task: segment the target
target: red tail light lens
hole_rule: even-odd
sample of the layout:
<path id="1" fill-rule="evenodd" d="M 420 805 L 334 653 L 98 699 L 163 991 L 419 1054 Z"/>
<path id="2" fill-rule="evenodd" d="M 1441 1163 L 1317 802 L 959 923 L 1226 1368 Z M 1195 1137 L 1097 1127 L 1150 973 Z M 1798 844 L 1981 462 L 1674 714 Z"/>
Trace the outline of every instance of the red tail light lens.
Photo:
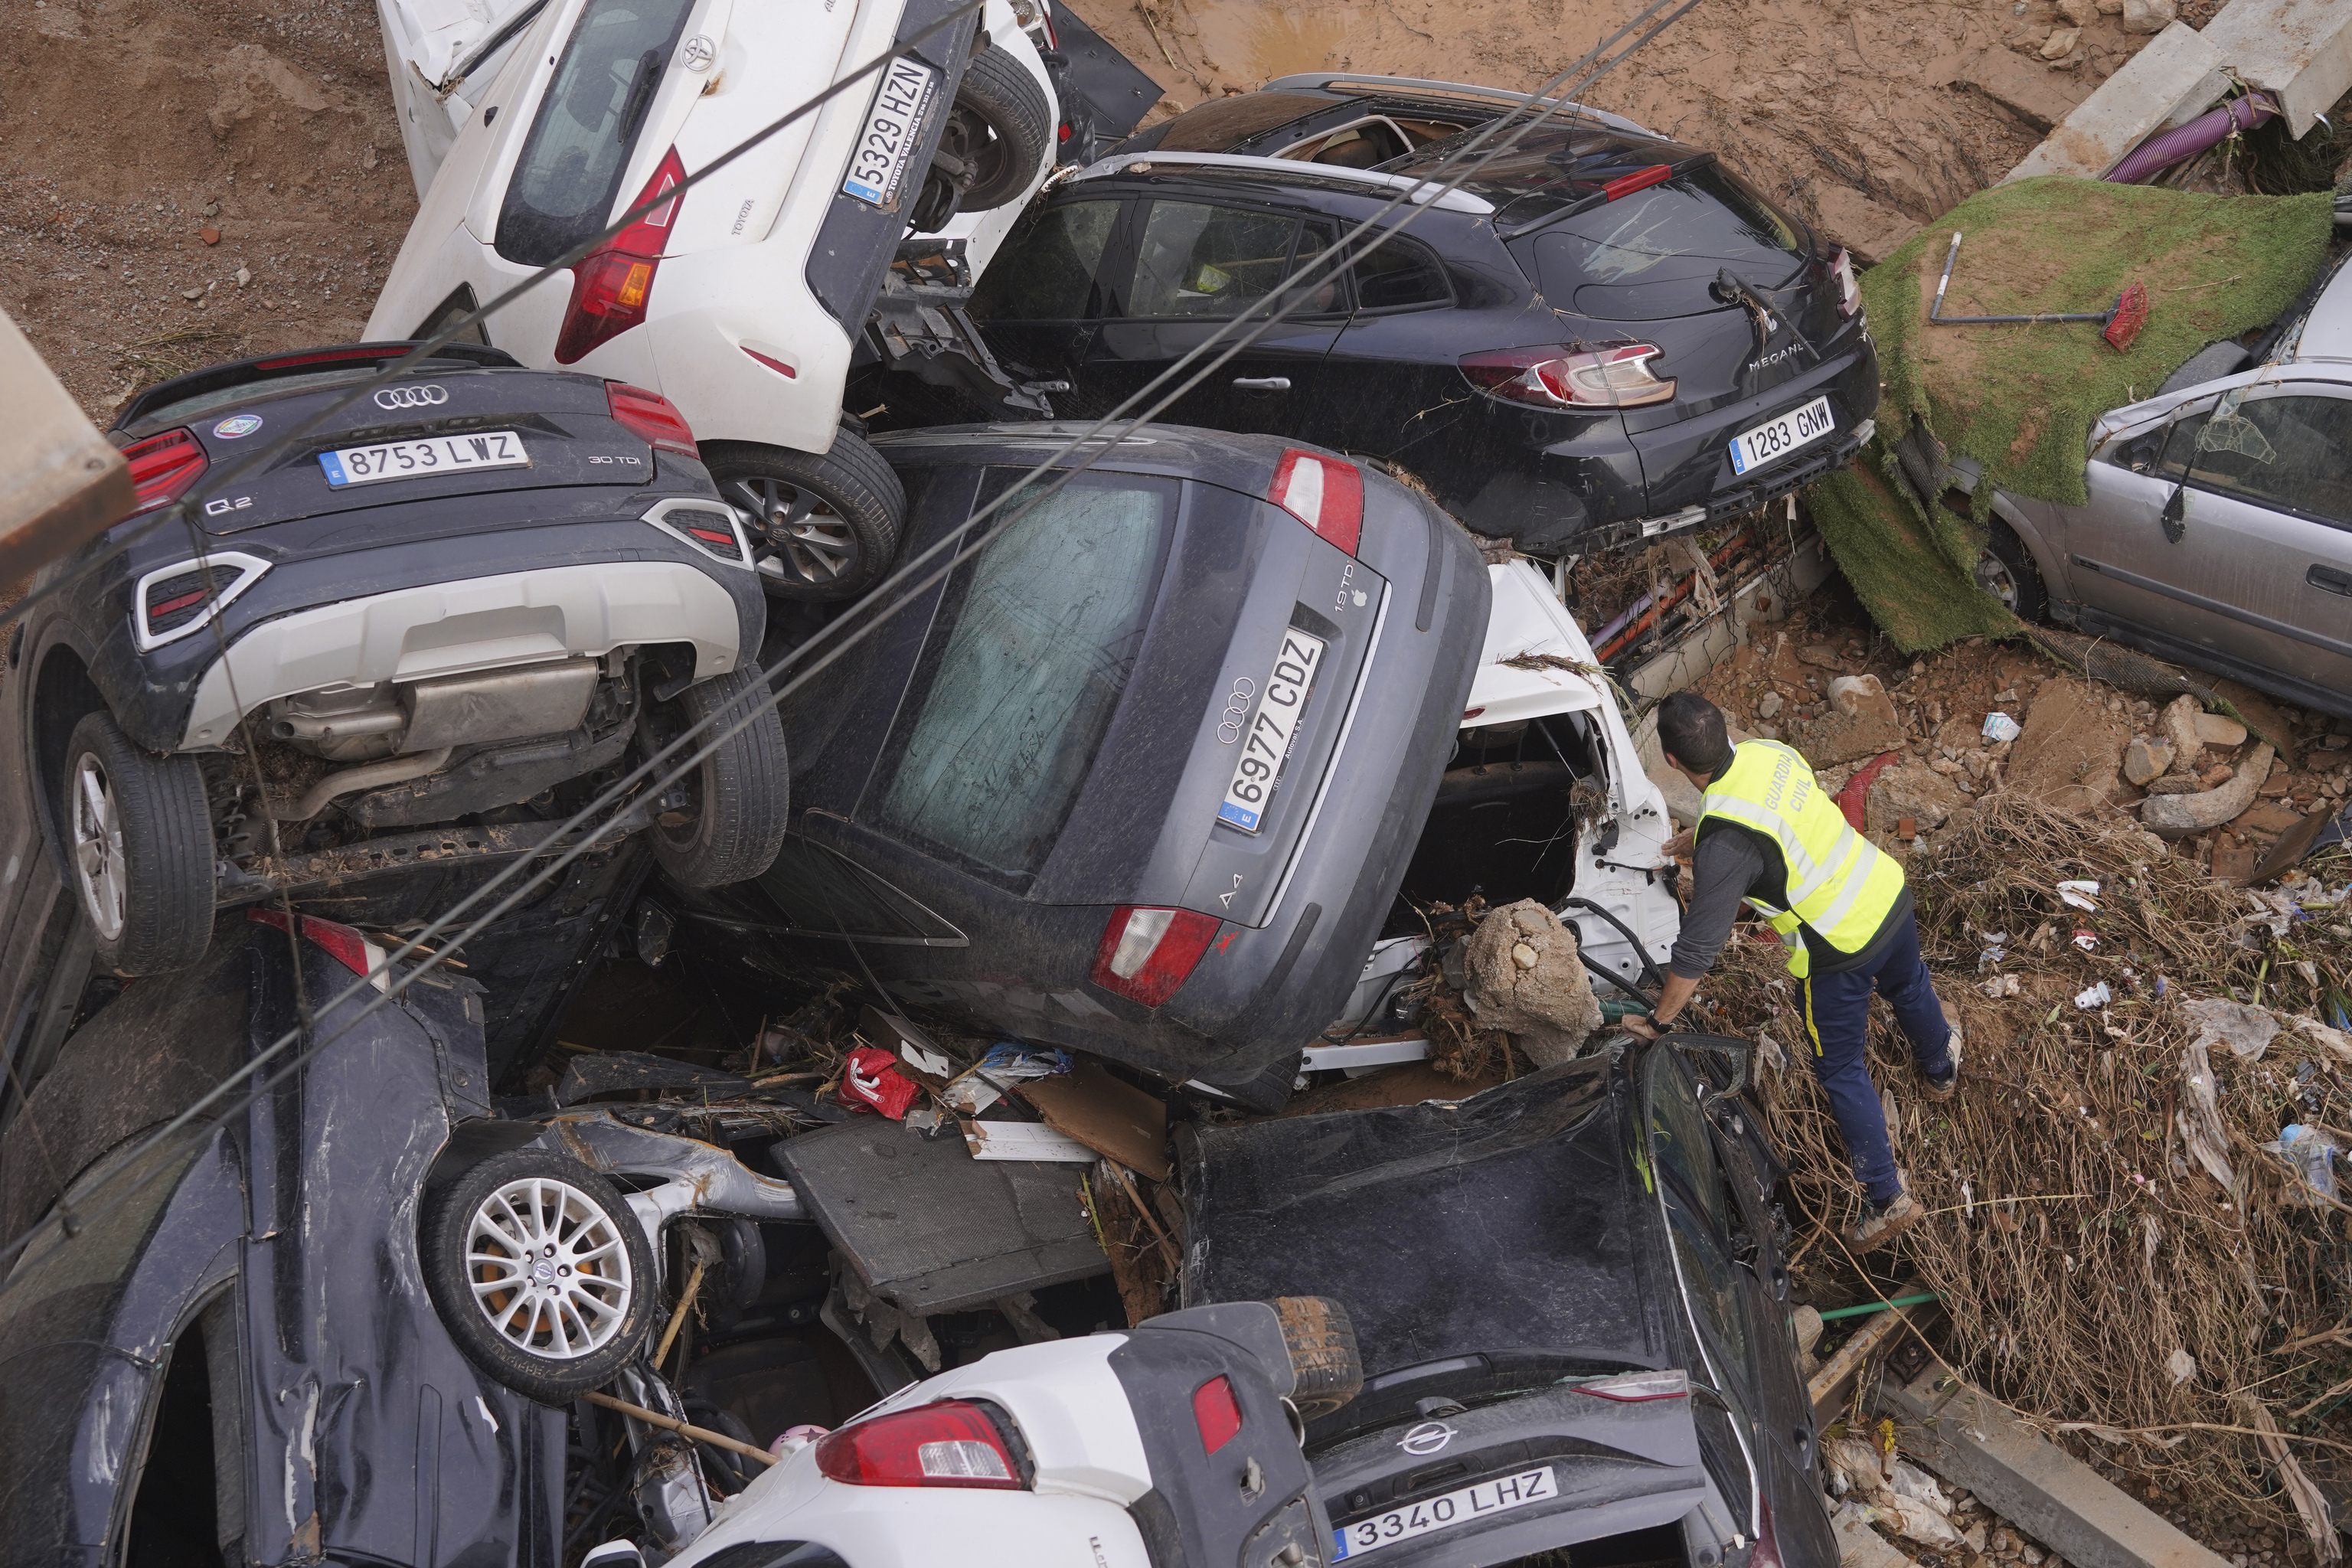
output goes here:
<path id="1" fill-rule="evenodd" d="M 1676 390 L 1675 379 L 1657 375 L 1649 363 L 1663 353 L 1654 345 L 1635 343 L 1593 351 L 1545 348 L 1507 350 L 1464 356 L 1458 364 L 1472 384 L 1490 395 L 1548 408 L 1599 409 L 1645 405 L 1672 400 Z"/>
<path id="2" fill-rule="evenodd" d="M 670 228 L 683 198 L 674 198 L 646 211 L 618 234 L 606 240 L 575 265 L 572 295 L 554 351 L 559 363 L 573 363 L 604 342 L 645 321 L 647 302 Z M 683 182 L 687 175 L 675 147 L 665 155 L 646 186 L 630 205 L 634 210 Z"/>
<path id="3" fill-rule="evenodd" d="M 829 1434 L 814 1444 L 815 1462 L 821 1473 L 834 1480 L 852 1485 L 1021 1489 L 1024 1484 L 1007 1443 L 986 1411 L 969 1402 L 947 1401 L 858 1423 Z"/>
<path id="4" fill-rule="evenodd" d="M 1167 1001 L 1199 963 L 1222 922 L 1217 917 L 1182 910 L 1123 906 L 1115 909 L 1102 936 L 1091 973 L 1094 984 L 1155 1008 Z"/>
<path id="5" fill-rule="evenodd" d="M 388 990 L 384 951 L 355 928 L 313 917 L 300 916 L 299 936 L 317 945 L 354 973 L 370 979 L 378 991 Z M 283 931 L 289 930 L 289 916 L 280 910 L 258 908 L 248 910 L 248 920 Z"/>
<path id="6" fill-rule="evenodd" d="M 1663 183 L 1672 177 L 1671 165 L 1660 164 L 1651 166 L 1607 183 L 1601 187 L 1604 199 L 1612 201 Z"/>
<path id="7" fill-rule="evenodd" d="M 1840 291 L 1839 313 L 1842 319 L 1851 319 L 1862 310 L 1862 297 L 1851 254 L 1845 247 L 1840 247 L 1832 254 L 1831 268 L 1839 284 Z"/>
<path id="8" fill-rule="evenodd" d="M 1240 1432 L 1244 1419 L 1234 1393 L 1227 1377 L 1221 1374 L 1197 1388 L 1192 1401 L 1197 1426 L 1206 1452 L 1213 1455 Z"/>
<path id="9" fill-rule="evenodd" d="M 182 427 L 140 440 L 122 449 L 138 501 L 133 515 L 167 503 L 186 491 L 205 470 L 208 458 L 190 430 Z"/>
<path id="10" fill-rule="evenodd" d="M 692 431 L 676 406 L 659 394 L 617 382 L 607 382 L 608 405 L 613 418 L 654 447 L 698 458 L 698 451 Z"/>
<path id="11" fill-rule="evenodd" d="M 1349 462 L 1293 448 L 1282 454 L 1267 499 L 1299 519 L 1330 542 L 1353 555 L 1360 539 L 1363 487 L 1360 471 Z"/>

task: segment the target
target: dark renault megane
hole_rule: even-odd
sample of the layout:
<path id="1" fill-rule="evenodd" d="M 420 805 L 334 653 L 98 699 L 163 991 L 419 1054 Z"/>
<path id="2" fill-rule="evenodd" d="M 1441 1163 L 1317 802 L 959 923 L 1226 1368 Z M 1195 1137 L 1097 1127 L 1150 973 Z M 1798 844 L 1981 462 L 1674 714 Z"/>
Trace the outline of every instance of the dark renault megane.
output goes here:
<path id="1" fill-rule="evenodd" d="M 1618 118 L 1562 111 L 1454 190 L 1378 220 L 1410 226 L 1337 276 L 1318 268 L 1287 289 L 1288 315 L 1183 395 L 1162 418 L 1240 431 L 1267 432 L 1384 459 L 1415 475 L 1474 529 L 1547 556 L 1654 537 L 1745 513 L 1849 461 L 1871 431 L 1879 378 L 1850 258 L 1767 201 L 1710 154 L 1650 134 Z M 1434 100 L 1414 113 L 1392 102 L 1352 130 L 1344 94 L 1283 92 L 1225 100 L 1176 117 L 1069 180 L 1024 217 L 981 279 L 971 310 L 994 352 L 1021 374 L 1071 383 L 1056 407 L 1079 415 L 1104 412 L 1269 296 L 1417 183 L 1452 178 L 1451 157 L 1496 105 Z M 1406 149 L 1369 169 L 1349 163 L 1394 146 Z"/>

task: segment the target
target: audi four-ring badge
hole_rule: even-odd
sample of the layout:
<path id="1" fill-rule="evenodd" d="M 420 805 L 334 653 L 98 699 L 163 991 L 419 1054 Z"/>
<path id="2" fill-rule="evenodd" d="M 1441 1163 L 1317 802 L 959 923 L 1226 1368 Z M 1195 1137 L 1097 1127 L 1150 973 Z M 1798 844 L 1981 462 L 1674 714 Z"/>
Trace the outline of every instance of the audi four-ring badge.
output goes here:
<path id="1" fill-rule="evenodd" d="M 372 396 L 376 405 L 386 410 L 420 409 L 445 405 L 448 400 L 447 391 L 439 384 L 426 384 L 419 385 L 394 385 L 377 390 Z"/>

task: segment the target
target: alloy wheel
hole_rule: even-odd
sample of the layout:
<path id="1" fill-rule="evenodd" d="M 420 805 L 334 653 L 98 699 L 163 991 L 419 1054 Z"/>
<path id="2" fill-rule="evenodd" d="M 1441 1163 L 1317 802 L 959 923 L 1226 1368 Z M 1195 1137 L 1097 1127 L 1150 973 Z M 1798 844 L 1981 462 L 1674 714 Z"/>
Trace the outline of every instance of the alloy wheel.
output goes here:
<path id="1" fill-rule="evenodd" d="M 730 500 L 756 517 L 765 546 L 755 551 L 757 568 L 763 576 L 821 585 L 840 579 L 856 565 L 859 547 L 849 524 L 823 496 L 805 487 L 768 476 L 733 480 L 726 486 Z"/>
<path id="2" fill-rule="evenodd" d="M 112 942 L 124 931 L 128 871 L 119 804 L 102 764 L 97 756 L 85 752 L 77 763 L 71 807 L 72 858 L 84 908 L 101 940 Z"/>
<path id="3" fill-rule="evenodd" d="M 2012 613 L 2018 610 L 2020 595 L 2018 584 L 2011 569 L 1988 548 L 1980 556 L 1974 569 L 1973 577 L 1978 586 L 1997 599 Z"/>
<path id="4" fill-rule="evenodd" d="M 500 1186 L 482 1200 L 468 1221 L 466 1244 L 467 1276 L 477 1304 L 495 1332 L 524 1352 L 545 1360 L 575 1360 L 610 1343 L 627 1319 L 635 1286 L 623 1237 L 612 1216 L 588 1194 L 556 1178 L 529 1175 Z"/>

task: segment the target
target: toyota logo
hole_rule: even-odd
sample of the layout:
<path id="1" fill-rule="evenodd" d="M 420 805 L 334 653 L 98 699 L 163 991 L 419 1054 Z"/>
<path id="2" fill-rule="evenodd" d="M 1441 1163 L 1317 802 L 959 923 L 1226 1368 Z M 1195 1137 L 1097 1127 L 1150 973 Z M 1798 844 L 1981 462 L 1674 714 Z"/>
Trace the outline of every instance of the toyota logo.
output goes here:
<path id="1" fill-rule="evenodd" d="M 1444 1422 L 1432 1420 L 1414 1426 L 1399 1441 L 1398 1447 L 1407 1454 L 1418 1457 L 1434 1454 L 1446 1446 L 1457 1432 Z"/>
<path id="2" fill-rule="evenodd" d="M 1218 726 L 1217 733 L 1222 743 L 1233 744 L 1237 742 L 1242 733 L 1241 721 L 1247 713 L 1255 691 L 1255 682 L 1245 677 L 1239 677 L 1235 681 L 1223 710 L 1224 716 Z"/>
<path id="3" fill-rule="evenodd" d="M 715 60 L 717 45 L 709 37 L 699 34 L 688 37 L 681 46 L 683 63 L 688 70 L 698 73 L 707 71 Z"/>
<path id="4" fill-rule="evenodd" d="M 403 385 L 383 388 L 373 393 L 373 400 L 378 406 L 386 410 L 415 409 L 439 405 L 447 402 L 448 395 L 441 385 L 429 384 L 419 385 Z"/>

